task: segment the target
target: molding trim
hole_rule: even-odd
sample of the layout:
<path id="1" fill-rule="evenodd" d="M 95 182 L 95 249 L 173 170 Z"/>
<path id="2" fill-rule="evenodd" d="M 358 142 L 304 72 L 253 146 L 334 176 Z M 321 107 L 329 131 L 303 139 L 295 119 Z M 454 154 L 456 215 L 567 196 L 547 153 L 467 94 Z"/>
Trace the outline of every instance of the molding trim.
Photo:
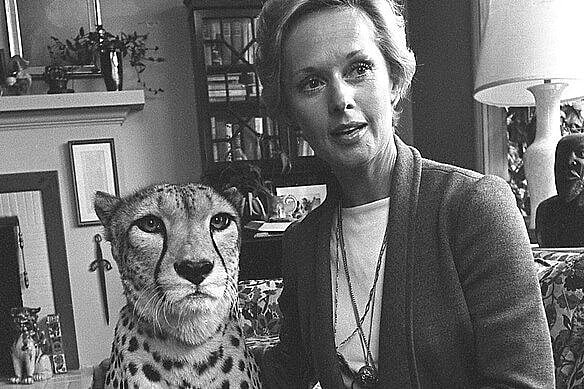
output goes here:
<path id="1" fill-rule="evenodd" d="M 145 103 L 144 90 L 137 90 L 59 94 L 8 96 L 0 97 L 0 130 L 35 129 L 50 127 L 90 125 L 121 125 L 132 111 L 142 110 Z"/>

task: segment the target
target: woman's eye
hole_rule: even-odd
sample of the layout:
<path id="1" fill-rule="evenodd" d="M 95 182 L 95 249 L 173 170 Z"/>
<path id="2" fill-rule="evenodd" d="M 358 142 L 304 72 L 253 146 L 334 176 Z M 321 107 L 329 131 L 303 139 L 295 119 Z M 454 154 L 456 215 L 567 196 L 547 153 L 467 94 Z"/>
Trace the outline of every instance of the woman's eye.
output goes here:
<path id="1" fill-rule="evenodd" d="M 230 225 L 231 221 L 231 219 L 227 214 L 221 213 L 216 215 L 215 215 L 211 218 L 210 225 L 212 230 L 222 230 L 226 228 Z"/>
<path id="2" fill-rule="evenodd" d="M 317 89 L 324 84 L 323 83 L 322 81 L 315 77 L 309 77 L 301 82 L 300 85 L 300 89 L 303 91 L 313 91 Z"/>
<path id="3" fill-rule="evenodd" d="M 360 62 L 355 64 L 350 68 L 349 75 L 347 75 L 351 78 L 359 78 L 365 76 L 372 71 L 373 67 L 373 65 L 369 63 L 364 62 Z"/>
<path id="4" fill-rule="evenodd" d="M 152 215 L 147 215 L 136 221 L 137 227 L 143 231 L 149 233 L 158 233 L 164 231 L 164 225 L 161 219 Z"/>

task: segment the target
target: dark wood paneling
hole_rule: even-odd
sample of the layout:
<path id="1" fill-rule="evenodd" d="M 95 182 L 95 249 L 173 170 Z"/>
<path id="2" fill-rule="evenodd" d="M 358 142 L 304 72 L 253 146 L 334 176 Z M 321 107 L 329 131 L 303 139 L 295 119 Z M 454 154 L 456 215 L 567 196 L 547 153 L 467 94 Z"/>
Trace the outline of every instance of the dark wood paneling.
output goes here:
<path id="1" fill-rule="evenodd" d="M 407 0 L 408 28 L 411 47 L 416 55 L 418 66 L 412 85 L 412 112 L 414 145 L 418 148 L 424 157 L 476 170 L 476 147 L 474 125 L 473 81 L 471 19 L 471 3 L 466 0 L 439 1 Z"/>

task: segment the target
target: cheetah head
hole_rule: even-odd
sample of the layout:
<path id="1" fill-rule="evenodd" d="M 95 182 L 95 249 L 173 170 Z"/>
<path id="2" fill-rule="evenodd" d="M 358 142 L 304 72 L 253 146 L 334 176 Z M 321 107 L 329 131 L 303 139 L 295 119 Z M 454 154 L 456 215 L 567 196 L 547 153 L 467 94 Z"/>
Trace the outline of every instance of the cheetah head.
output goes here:
<path id="1" fill-rule="evenodd" d="M 127 301 L 139 322 L 145 323 L 157 332 L 171 335 L 188 344 L 197 344 L 217 330 L 236 307 L 240 234 L 240 221 L 234 206 L 240 199 L 234 190 L 219 194 L 207 186 L 190 184 L 186 185 L 161 185 L 148 187 L 124 198 L 120 198 L 101 192 L 96 193 L 95 210 L 105 229 L 106 240 L 110 241 L 112 254 L 117 263 Z"/>

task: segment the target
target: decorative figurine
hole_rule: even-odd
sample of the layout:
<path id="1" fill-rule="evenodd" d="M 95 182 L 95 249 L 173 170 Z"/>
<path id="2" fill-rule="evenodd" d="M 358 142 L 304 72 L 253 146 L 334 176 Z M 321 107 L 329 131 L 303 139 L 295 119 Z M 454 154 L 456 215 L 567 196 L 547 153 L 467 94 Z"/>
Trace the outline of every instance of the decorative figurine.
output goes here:
<path id="1" fill-rule="evenodd" d="M 11 314 L 13 321 L 17 328 L 18 333 L 11 349 L 11 354 L 15 376 L 10 378 L 9 382 L 15 384 L 31 384 L 35 381 L 45 380 L 52 377 L 52 368 L 48 355 L 46 355 L 46 339 L 43 332 L 37 328 L 37 323 L 38 313 L 41 308 L 16 307 L 11 309 Z"/>
<path id="2" fill-rule="evenodd" d="M 22 95 L 27 94 L 32 84 L 32 76 L 28 73 L 27 69 L 29 62 L 18 55 L 14 55 L 8 62 L 7 67 L 8 76 L 6 79 L 6 86 L 5 95 Z"/>
<path id="3" fill-rule="evenodd" d="M 576 133 L 567 135 L 560 139 L 556 148 L 554 172 L 556 187 L 558 194 L 545 200 L 538 206 L 536 214 L 536 233 L 539 247 L 584 247 L 584 133 Z"/>

